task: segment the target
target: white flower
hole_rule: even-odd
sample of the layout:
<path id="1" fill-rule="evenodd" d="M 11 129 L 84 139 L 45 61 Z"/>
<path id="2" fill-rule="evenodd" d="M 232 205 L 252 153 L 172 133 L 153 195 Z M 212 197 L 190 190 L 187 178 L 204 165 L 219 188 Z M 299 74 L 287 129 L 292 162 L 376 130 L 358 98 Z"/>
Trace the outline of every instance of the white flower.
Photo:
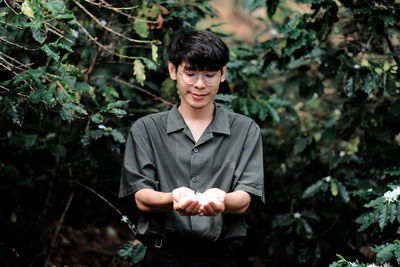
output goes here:
<path id="1" fill-rule="evenodd" d="M 360 65 L 356 64 L 353 66 L 355 69 L 359 69 L 360 67 Z"/>
<path id="2" fill-rule="evenodd" d="M 350 57 L 353 57 L 353 53 L 349 52 L 346 54 Z"/>
<path id="3" fill-rule="evenodd" d="M 78 37 L 78 31 L 77 31 L 73 29 L 71 31 L 72 35 L 76 38 Z"/>
<path id="4" fill-rule="evenodd" d="M 301 214 L 298 212 L 296 212 L 293 214 L 294 218 L 299 219 L 301 218 Z"/>
<path id="5" fill-rule="evenodd" d="M 343 157 L 347 154 L 343 151 L 340 151 L 339 156 L 341 157 Z"/>
<path id="6" fill-rule="evenodd" d="M 371 188 L 370 188 L 366 191 L 371 192 L 374 190 Z"/>
<path id="7" fill-rule="evenodd" d="M 107 128 L 103 125 L 102 124 L 98 125 L 99 130 L 100 129 L 102 129 Z"/>
<path id="8" fill-rule="evenodd" d="M 273 29 L 270 30 L 270 34 L 273 36 L 275 36 L 279 33 L 278 32 L 277 30 L 273 28 Z"/>
<path id="9" fill-rule="evenodd" d="M 326 182 L 330 182 L 331 178 L 331 176 L 328 176 L 324 178 Z"/>
<path id="10" fill-rule="evenodd" d="M 397 187 L 393 190 L 391 191 L 387 191 L 384 195 L 385 200 L 389 203 L 397 201 L 398 198 L 400 194 L 400 188 L 399 186 Z"/>
<path id="11" fill-rule="evenodd" d="M 391 267 L 393 266 L 389 263 L 384 263 L 383 267 Z"/>
<path id="12" fill-rule="evenodd" d="M 127 223 L 128 221 L 129 220 L 127 216 L 123 215 L 121 219 L 122 222 Z"/>

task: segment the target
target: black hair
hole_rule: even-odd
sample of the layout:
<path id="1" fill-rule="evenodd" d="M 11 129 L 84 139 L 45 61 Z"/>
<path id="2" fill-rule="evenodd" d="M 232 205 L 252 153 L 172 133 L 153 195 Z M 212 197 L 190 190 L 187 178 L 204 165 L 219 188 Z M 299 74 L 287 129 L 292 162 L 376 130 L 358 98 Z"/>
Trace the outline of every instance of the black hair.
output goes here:
<path id="1" fill-rule="evenodd" d="M 184 67 L 193 70 L 203 70 L 214 71 L 221 70 L 226 65 L 229 60 L 229 49 L 225 43 L 216 35 L 212 32 L 196 30 L 198 31 L 193 31 L 182 34 L 173 39 L 168 49 L 169 59 L 176 68 L 184 61 L 188 64 Z"/>

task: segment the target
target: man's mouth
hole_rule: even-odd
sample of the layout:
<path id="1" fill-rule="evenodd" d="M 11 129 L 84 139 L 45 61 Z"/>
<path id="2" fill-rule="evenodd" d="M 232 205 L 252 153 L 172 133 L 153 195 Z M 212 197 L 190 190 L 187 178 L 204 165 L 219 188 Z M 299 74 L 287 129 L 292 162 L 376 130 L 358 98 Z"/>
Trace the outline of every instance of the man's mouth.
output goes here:
<path id="1" fill-rule="evenodd" d="M 201 94 L 193 93 L 189 93 L 191 94 L 193 98 L 198 99 L 202 99 L 208 94 Z"/>

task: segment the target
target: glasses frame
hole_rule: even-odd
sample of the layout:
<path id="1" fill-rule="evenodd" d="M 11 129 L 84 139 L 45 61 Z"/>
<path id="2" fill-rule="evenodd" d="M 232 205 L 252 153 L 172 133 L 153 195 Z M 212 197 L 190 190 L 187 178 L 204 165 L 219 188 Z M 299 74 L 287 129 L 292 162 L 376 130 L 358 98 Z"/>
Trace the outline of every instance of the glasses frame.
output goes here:
<path id="1" fill-rule="evenodd" d="M 201 77 L 202 75 L 202 79 L 205 85 L 210 86 L 214 86 L 219 83 L 222 76 L 222 70 L 221 70 L 217 72 L 221 72 L 219 76 L 217 81 L 215 83 L 211 83 L 211 84 L 205 80 L 205 74 L 199 75 L 197 74 L 195 74 L 199 76 L 192 82 L 187 82 L 184 78 L 184 76 L 185 74 L 177 69 L 178 70 L 176 70 L 179 75 L 181 75 L 182 79 L 186 84 L 191 85 L 195 84 L 198 80 L 200 75 Z"/>

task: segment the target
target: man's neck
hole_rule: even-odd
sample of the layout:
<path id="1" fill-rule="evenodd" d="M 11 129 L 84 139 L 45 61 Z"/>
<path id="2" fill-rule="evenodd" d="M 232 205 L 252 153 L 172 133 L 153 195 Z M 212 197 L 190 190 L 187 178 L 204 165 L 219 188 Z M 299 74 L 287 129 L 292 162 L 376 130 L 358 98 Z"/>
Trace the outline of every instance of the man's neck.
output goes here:
<path id="1" fill-rule="evenodd" d="M 192 108 L 181 104 L 178 109 L 185 121 L 206 121 L 210 122 L 212 121 L 214 114 L 215 105 L 212 103 L 206 107 L 197 109 Z"/>

